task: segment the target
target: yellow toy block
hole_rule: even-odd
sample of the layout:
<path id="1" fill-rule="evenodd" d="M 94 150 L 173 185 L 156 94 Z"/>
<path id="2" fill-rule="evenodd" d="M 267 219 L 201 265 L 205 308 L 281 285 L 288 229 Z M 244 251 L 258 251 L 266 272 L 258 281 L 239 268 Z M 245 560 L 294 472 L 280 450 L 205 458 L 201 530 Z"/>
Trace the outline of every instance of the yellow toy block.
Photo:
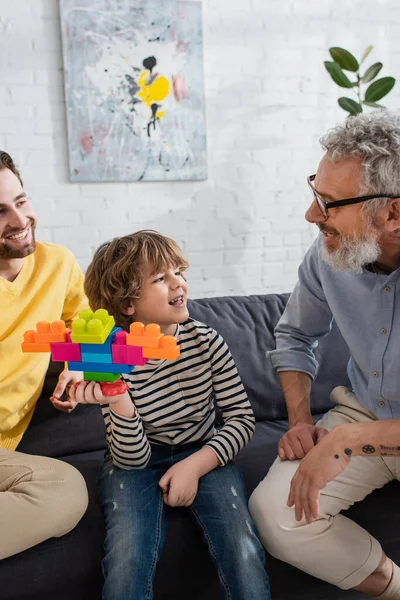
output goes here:
<path id="1" fill-rule="evenodd" d="M 155 324 L 149 324 L 145 327 L 141 322 L 135 322 L 130 325 L 130 333 L 126 337 L 126 344 L 128 345 L 146 348 L 153 348 L 155 349 L 160 347 L 161 340 L 164 338 L 164 334 L 161 333 L 159 325 Z"/>
<path id="2" fill-rule="evenodd" d="M 155 348 L 143 347 L 143 357 L 151 359 L 155 359 L 176 360 L 180 354 L 180 348 L 174 336 L 163 336 L 161 340 L 159 348 Z"/>
<path id="3" fill-rule="evenodd" d="M 36 324 L 36 332 L 34 332 L 34 343 L 45 343 L 45 344 L 53 342 L 65 342 L 67 338 L 67 331 L 65 323 L 62 319 L 51 323 L 47 321 L 41 321 Z"/>
<path id="4" fill-rule="evenodd" d="M 99 309 L 93 312 L 89 309 L 86 309 L 79 312 L 79 318 L 72 322 L 72 328 L 71 339 L 73 343 L 90 344 L 103 344 L 115 325 L 115 321 L 113 317 L 108 314 L 107 310 L 103 309 Z"/>
<path id="5" fill-rule="evenodd" d="M 22 351 L 25 352 L 50 352 L 51 350 L 50 343 L 41 343 L 35 342 L 35 336 L 36 332 L 33 330 L 29 330 L 24 333 L 24 340 L 21 345 Z"/>

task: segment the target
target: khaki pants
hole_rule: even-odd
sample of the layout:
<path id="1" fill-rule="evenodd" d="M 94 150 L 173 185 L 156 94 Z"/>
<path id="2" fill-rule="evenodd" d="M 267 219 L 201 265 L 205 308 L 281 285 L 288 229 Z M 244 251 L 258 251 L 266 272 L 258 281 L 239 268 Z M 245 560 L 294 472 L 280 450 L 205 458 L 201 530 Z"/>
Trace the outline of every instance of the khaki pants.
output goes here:
<path id="1" fill-rule="evenodd" d="M 0 560 L 29 548 L 51 537 L 59 537 L 74 528 L 86 511 L 88 500 L 87 489 L 83 478 L 78 471 L 66 463 L 53 459 L 29 455 L 6 450 L 0 448 Z"/>
<path id="2" fill-rule="evenodd" d="M 331 482 L 320 492 L 320 518 L 310 525 L 304 520 L 296 522 L 294 509 L 286 506 L 291 480 L 301 461 L 281 461 L 278 457 L 266 477 L 253 492 L 249 502 L 250 512 L 257 526 L 260 538 L 268 552 L 275 557 L 287 562 L 312 575 L 344 589 L 349 589 L 358 585 L 376 569 L 382 557 L 382 549 L 377 540 L 361 527 L 340 513 L 355 503 L 364 499 L 369 493 L 394 479 L 400 479 L 400 457 L 374 457 L 354 456 L 340 476 Z M 337 405 L 325 415 L 318 425 L 330 430 L 339 424 L 376 421 L 377 417 L 359 403 L 354 394 L 344 387 L 336 387 L 330 397 Z"/>

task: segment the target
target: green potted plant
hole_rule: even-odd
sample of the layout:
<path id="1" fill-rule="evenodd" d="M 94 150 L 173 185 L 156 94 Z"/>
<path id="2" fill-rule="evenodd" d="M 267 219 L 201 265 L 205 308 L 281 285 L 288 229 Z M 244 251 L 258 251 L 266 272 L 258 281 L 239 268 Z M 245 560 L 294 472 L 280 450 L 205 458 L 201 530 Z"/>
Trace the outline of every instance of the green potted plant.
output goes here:
<path id="1" fill-rule="evenodd" d="M 351 115 L 356 115 L 362 112 L 365 106 L 376 108 L 384 109 L 385 107 L 377 102 L 389 93 L 395 84 L 395 78 L 389 76 L 375 79 L 380 72 L 383 66 L 382 62 L 377 62 L 368 67 L 362 75 L 360 71 L 361 66 L 372 50 L 374 46 L 368 46 L 359 61 L 348 51 L 339 47 L 333 47 L 328 50 L 333 60 L 324 62 L 326 69 L 335 83 L 341 87 L 351 89 L 355 94 L 357 100 L 343 96 L 338 99 L 339 106 Z M 356 78 L 353 82 L 344 71 L 353 73 Z M 365 90 L 364 87 L 367 84 L 369 84 Z"/>

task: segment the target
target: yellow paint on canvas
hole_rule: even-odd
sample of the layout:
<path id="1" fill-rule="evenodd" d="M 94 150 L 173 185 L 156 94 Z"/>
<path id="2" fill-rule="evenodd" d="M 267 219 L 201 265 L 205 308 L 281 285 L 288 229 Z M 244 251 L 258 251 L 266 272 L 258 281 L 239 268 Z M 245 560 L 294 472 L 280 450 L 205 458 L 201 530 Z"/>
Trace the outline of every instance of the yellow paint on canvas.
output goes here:
<path id="1" fill-rule="evenodd" d="M 149 78 L 149 70 L 141 73 L 138 79 L 138 85 L 140 90 L 137 94 L 144 104 L 150 107 L 152 103 L 157 103 L 163 100 L 169 93 L 170 89 L 170 85 L 167 79 L 162 76 L 157 76 L 151 85 L 146 85 Z M 157 118 L 161 118 L 165 114 L 164 111 L 159 111 L 161 115 Z"/>

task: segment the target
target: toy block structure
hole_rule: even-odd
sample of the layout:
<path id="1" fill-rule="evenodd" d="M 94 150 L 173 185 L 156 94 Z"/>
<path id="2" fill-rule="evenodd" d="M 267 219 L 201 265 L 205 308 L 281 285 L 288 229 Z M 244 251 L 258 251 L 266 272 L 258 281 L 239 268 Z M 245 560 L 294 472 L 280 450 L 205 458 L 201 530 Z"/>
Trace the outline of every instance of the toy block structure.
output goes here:
<path id="1" fill-rule="evenodd" d="M 145 326 L 139 322 L 131 324 L 129 333 L 115 326 L 115 319 L 104 309 L 99 309 L 94 312 L 88 309 L 79 312 L 79 318 L 73 321 L 71 331 L 67 330 L 64 321 L 57 321 L 50 324 L 46 321 L 38 322 L 36 331 L 31 330 L 24 333 L 24 340 L 21 345 L 23 352 L 51 352 L 53 360 L 67 362 L 69 371 L 83 371 L 85 381 L 96 381 L 101 383 L 103 394 L 110 396 L 123 393 L 128 387 L 119 380 L 120 375 L 129 373 L 137 366 L 144 366 L 149 359 L 176 360 L 180 354 L 180 349 L 174 337 L 162 334 L 157 324 L 149 324 Z"/>

